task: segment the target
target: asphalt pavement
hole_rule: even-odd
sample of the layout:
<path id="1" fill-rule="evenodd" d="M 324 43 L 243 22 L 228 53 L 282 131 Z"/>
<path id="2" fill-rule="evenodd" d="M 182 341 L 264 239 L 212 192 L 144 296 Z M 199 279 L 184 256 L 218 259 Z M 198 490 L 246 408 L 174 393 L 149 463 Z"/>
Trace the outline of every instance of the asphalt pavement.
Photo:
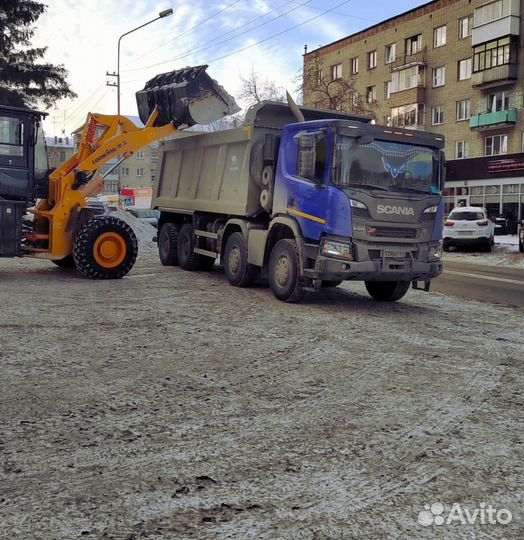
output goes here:
<path id="1" fill-rule="evenodd" d="M 474 264 L 452 261 L 445 261 L 443 274 L 438 278 L 432 281 L 431 290 L 466 299 L 482 301 L 520 307 L 524 307 L 524 272 L 520 268 Z"/>

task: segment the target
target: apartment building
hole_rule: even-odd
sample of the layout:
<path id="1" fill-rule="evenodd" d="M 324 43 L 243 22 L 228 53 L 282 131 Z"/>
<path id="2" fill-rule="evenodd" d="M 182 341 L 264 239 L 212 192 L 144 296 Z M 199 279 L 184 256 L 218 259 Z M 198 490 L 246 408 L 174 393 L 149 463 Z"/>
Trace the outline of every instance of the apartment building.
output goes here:
<path id="1" fill-rule="evenodd" d="M 491 215 L 505 215 L 513 222 L 524 217 L 524 53 L 523 48 L 524 20 L 522 0 L 435 0 L 354 34 L 304 54 L 304 74 L 316 69 L 316 76 L 304 78 L 304 104 L 314 106 L 329 106 L 323 80 L 344 82 L 349 92 L 336 102 L 336 108 L 343 110 L 358 110 L 355 105 L 362 102 L 380 124 L 442 133 L 446 137 L 447 175 L 445 198 L 447 211 L 457 204 L 484 205 Z"/>
<path id="2" fill-rule="evenodd" d="M 72 137 L 64 136 L 56 136 L 52 137 L 45 137 L 46 149 L 47 149 L 48 163 L 50 168 L 57 168 L 67 161 L 75 152 L 75 145 Z"/>

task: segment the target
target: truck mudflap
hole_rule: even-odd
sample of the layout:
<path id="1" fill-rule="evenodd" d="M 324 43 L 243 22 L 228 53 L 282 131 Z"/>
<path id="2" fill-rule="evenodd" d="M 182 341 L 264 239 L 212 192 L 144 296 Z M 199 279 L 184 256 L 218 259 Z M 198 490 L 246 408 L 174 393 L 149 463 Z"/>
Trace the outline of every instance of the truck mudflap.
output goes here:
<path id="1" fill-rule="evenodd" d="M 188 67 L 155 76 L 146 83 L 144 88 L 136 93 L 137 106 L 140 119 L 145 124 L 153 111 L 157 106 L 160 113 L 155 125 L 162 126 L 171 123 L 176 127 L 183 126 L 191 126 L 197 124 L 208 124 L 220 119 L 225 116 L 233 114 L 240 110 L 233 97 L 220 85 L 206 73 L 207 65 Z"/>

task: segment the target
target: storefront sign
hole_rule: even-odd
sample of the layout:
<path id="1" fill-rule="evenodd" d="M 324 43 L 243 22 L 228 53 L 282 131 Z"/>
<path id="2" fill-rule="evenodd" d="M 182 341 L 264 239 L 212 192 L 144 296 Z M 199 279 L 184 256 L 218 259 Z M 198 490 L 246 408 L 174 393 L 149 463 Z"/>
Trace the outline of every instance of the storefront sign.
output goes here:
<path id="1" fill-rule="evenodd" d="M 514 171 L 524 169 L 524 159 L 502 159 L 496 160 L 489 161 L 487 166 L 488 172 Z"/>

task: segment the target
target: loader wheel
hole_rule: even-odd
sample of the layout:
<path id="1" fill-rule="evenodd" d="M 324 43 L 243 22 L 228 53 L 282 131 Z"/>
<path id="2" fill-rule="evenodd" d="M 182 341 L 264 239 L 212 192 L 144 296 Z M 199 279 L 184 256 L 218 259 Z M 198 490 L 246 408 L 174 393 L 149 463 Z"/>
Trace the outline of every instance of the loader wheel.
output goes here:
<path id="1" fill-rule="evenodd" d="M 403 297 L 408 292 L 410 285 L 410 281 L 366 281 L 365 286 L 368 292 L 373 299 L 380 301 L 391 302 L 396 301 Z"/>
<path id="2" fill-rule="evenodd" d="M 298 302 L 303 298 L 304 294 L 303 278 L 300 274 L 299 265 L 299 259 L 295 240 L 284 239 L 277 242 L 271 251 L 268 274 L 270 286 L 273 293 L 278 299 L 291 303 Z"/>
<path id="3" fill-rule="evenodd" d="M 179 263 L 181 268 L 188 271 L 193 271 L 201 269 L 202 265 L 202 257 L 198 254 L 194 253 L 195 240 L 192 224 L 186 223 L 181 228 L 178 235 L 177 244 L 177 254 Z"/>
<path id="4" fill-rule="evenodd" d="M 161 228 L 159 233 L 158 242 L 159 255 L 162 265 L 167 266 L 178 266 L 179 262 L 177 252 L 178 226 L 173 223 L 164 223 Z"/>
<path id="5" fill-rule="evenodd" d="M 258 273 L 259 268 L 247 262 L 247 250 L 243 236 L 240 232 L 236 232 L 229 235 L 224 252 L 224 270 L 227 278 L 230 284 L 237 287 L 245 287 L 251 284 L 256 277 Z"/>
<path id="6" fill-rule="evenodd" d="M 62 259 L 56 260 L 52 260 L 52 264 L 53 263 L 57 266 L 63 269 L 75 269 L 76 267 L 73 256 L 69 255 L 70 256 L 67 256 Z"/>
<path id="7" fill-rule="evenodd" d="M 129 225 L 120 219 L 109 216 L 103 215 L 89 220 L 80 230 L 74 238 L 73 247 L 73 256 L 77 269 L 87 277 L 94 279 L 118 279 L 126 275 L 132 268 L 136 260 L 138 252 L 138 244 L 135 234 Z"/>

